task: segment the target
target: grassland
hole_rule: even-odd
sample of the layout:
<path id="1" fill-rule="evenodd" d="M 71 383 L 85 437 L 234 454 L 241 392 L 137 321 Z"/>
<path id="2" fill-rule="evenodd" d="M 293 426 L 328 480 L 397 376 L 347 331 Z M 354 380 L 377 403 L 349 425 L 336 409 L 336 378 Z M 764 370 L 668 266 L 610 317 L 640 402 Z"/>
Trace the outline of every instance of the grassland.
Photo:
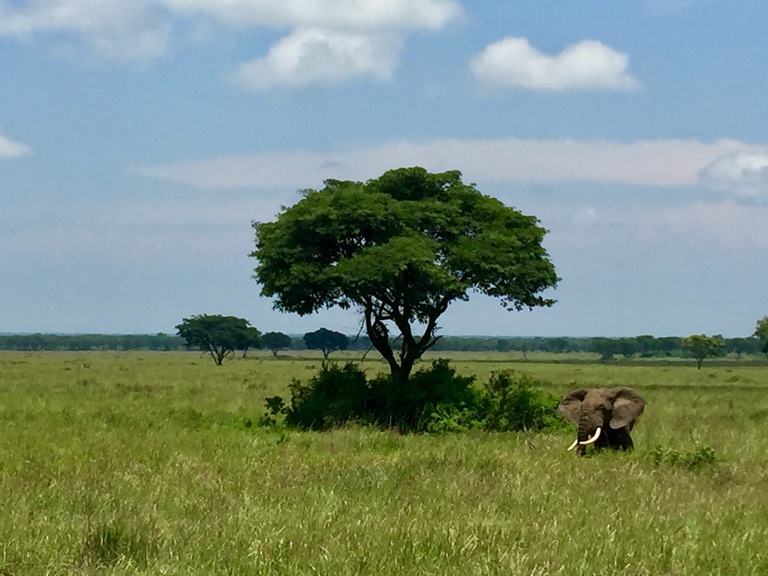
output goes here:
<path id="1" fill-rule="evenodd" d="M 501 354 L 455 355 L 454 365 L 482 381 L 493 371 L 514 367 L 547 382 L 546 389 L 559 395 L 575 387 L 627 385 L 637 388 L 649 402 L 633 435 L 637 448 L 632 454 L 608 453 L 580 459 L 564 451 L 572 436 L 475 433 L 442 436 L 404 435 L 355 427 L 326 433 L 303 433 L 257 427 L 265 396 L 283 394 L 292 377 L 306 379 L 318 369 L 319 358 L 242 358 L 219 367 L 195 353 L 0 353 L 0 575 L 74 574 L 153 575 L 369 574 L 386 575 L 563 574 L 683 575 L 768 574 L 768 365 L 706 364 L 700 372 L 688 364 L 615 364 L 516 362 Z M 374 373 L 384 367 L 372 360 L 365 365 Z"/>

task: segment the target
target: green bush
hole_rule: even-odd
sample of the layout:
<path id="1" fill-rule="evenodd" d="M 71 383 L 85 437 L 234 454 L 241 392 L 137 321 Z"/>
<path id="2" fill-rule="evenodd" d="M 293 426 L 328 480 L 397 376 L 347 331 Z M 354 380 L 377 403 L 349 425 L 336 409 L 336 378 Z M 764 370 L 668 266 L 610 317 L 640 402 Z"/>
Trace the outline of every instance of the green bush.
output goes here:
<path id="1" fill-rule="evenodd" d="M 267 427 L 275 427 L 282 423 L 288 410 L 282 397 L 278 396 L 265 398 L 265 405 L 267 412 L 260 417 L 257 421 L 260 426 Z"/>
<path id="2" fill-rule="evenodd" d="M 518 374 L 511 370 L 492 374 L 485 388 L 485 398 L 481 409 L 486 429 L 496 431 L 536 431 L 564 426 L 556 411 L 560 399 L 539 389 L 541 382 L 524 373 Z"/>
<path id="3" fill-rule="evenodd" d="M 374 420 L 380 424 L 389 427 L 396 427 L 402 431 L 420 432 L 428 430 L 436 418 L 440 418 L 439 413 L 466 411 L 473 416 L 477 406 L 478 392 L 474 384 L 474 376 L 459 376 L 446 359 L 440 359 L 433 362 L 431 367 L 419 370 L 413 374 L 407 383 L 403 385 L 394 382 L 389 376 L 381 375 L 371 381 L 371 403 Z"/>
<path id="4" fill-rule="evenodd" d="M 289 426 L 305 429 L 321 430 L 359 420 L 368 420 L 370 416 L 368 406 L 370 391 L 364 371 L 355 363 L 348 363 L 340 367 L 336 363 L 324 362 L 320 370 L 306 385 L 295 378 L 289 386 L 291 394 L 290 406 L 285 409 L 285 422 Z M 274 407 L 281 407 L 275 397 L 269 400 Z"/>
<path id="5" fill-rule="evenodd" d="M 493 374 L 488 383 L 481 387 L 476 385 L 474 376 L 458 375 L 448 360 L 435 360 L 430 367 L 416 371 L 406 384 L 397 383 L 390 376 L 381 374 L 369 380 L 358 365 L 350 362 L 342 366 L 325 362 L 318 373 L 305 384 L 295 378 L 289 386 L 291 397 L 288 407 L 279 396 L 266 399 L 267 413 L 258 421 L 263 425 L 275 425 L 284 417 L 286 426 L 304 429 L 322 430 L 355 422 L 375 424 L 383 428 L 395 428 L 403 432 L 431 432 L 440 433 L 482 429 L 493 431 L 538 431 L 563 425 L 556 413 L 558 398 L 536 388 L 542 383 L 529 376 L 508 371 Z"/>
<path id="6" fill-rule="evenodd" d="M 453 405 L 441 403 L 437 405 L 424 422 L 424 431 L 431 433 L 443 433 L 464 432 L 469 430 L 482 428 L 484 423 L 478 416 L 478 411 L 476 407 L 458 407 Z"/>
<path id="7" fill-rule="evenodd" d="M 709 446 L 695 443 L 692 450 L 684 451 L 680 451 L 672 449 L 666 449 L 659 447 L 654 448 L 650 453 L 652 461 L 656 467 L 665 464 L 674 467 L 679 467 L 691 470 L 699 470 L 708 467 L 715 466 L 719 461 L 713 448 Z"/>

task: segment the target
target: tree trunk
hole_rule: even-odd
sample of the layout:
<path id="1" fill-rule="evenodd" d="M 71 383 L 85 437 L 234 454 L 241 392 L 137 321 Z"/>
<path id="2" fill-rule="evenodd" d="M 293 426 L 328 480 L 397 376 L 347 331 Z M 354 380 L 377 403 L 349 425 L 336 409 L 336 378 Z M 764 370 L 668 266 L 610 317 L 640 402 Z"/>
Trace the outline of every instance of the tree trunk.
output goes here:
<path id="1" fill-rule="evenodd" d="M 402 359 L 399 365 L 390 366 L 392 380 L 401 385 L 406 385 L 408 381 L 414 365 L 415 359 Z"/>

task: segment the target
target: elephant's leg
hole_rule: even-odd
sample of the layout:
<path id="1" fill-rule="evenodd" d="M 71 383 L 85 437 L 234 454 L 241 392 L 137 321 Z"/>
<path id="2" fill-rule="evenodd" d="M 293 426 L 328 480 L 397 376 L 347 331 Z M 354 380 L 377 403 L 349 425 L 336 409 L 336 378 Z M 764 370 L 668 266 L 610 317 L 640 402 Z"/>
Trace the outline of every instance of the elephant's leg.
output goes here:
<path id="1" fill-rule="evenodd" d="M 581 445 L 578 447 L 584 451 L 582 454 L 583 455 L 588 447 L 591 446 L 593 451 L 597 452 L 605 448 L 612 446 L 610 434 L 605 427 L 601 430 L 601 434 L 597 440 L 593 443 L 588 446 Z"/>
<path id="2" fill-rule="evenodd" d="M 625 427 L 615 431 L 615 441 L 613 445 L 615 449 L 625 450 L 629 450 L 633 448 L 633 443 L 628 427 Z"/>
<path id="3" fill-rule="evenodd" d="M 611 446 L 612 442 L 610 433 L 606 432 L 602 433 L 600 438 L 598 440 L 594 445 L 596 449 L 601 449 L 606 448 Z"/>

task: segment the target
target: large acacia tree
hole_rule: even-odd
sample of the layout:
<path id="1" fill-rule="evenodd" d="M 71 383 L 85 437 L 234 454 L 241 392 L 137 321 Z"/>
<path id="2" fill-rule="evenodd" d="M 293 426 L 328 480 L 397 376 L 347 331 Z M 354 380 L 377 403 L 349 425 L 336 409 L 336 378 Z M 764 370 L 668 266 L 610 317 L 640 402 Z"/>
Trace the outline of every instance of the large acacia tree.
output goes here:
<path id="1" fill-rule="evenodd" d="M 307 349 L 318 349 L 322 351 L 325 359 L 327 359 L 330 353 L 336 350 L 346 350 L 349 344 L 349 339 L 345 334 L 324 328 L 318 330 L 313 332 L 304 333 L 303 338 L 304 342 Z"/>
<path id="2" fill-rule="evenodd" d="M 306 315 L 325 307 L 358 308 L 370 341 L 388 363 L 395 382 L 406 383 L 415 362 L 437 341 L 438 319 L 454 300 L 467 300 L 472 290 L 499 298 L 506 309 L 552 305 L 555 301 L 544 297 L 540 293 L 558 282 L 553 264 L 542 244 L 545 232 L 536 219 L 479 192 L 473 184 L 463 184 L 460 171 L 434 173 L 417 167 L 395 169 L 367 182 L 326 180 L 323 190 L 304 190 L 300 202 L 282 210 L 274 222 L 255 223 L 255 250 L 250 254 L 258 260 L 254 277 L 262 286 L 262 295 L 274 298 L 275 309 Z"/>
<path id="3" fill-rule="evenodd" d="M 260 344 L 260 332 L 249 324 L 248 320 L 232 316 L 202 314 L 183 319 L 182 323 L 176 326 L 177 334 L 185 340 L 187 347 L 195 347 L 210 354 L 216 365 L 221 365 L 226 357 L 234 355 L 235 350 L 241 350 L 246 351 L 250 348 L 258 348 Z"/>

